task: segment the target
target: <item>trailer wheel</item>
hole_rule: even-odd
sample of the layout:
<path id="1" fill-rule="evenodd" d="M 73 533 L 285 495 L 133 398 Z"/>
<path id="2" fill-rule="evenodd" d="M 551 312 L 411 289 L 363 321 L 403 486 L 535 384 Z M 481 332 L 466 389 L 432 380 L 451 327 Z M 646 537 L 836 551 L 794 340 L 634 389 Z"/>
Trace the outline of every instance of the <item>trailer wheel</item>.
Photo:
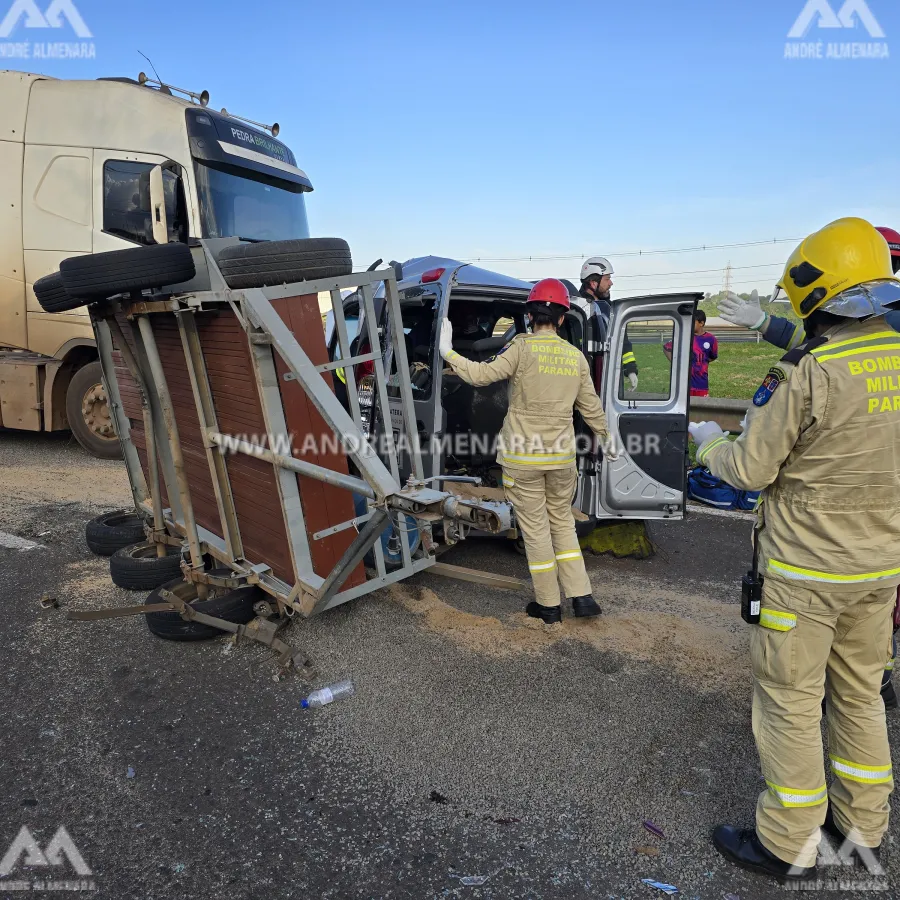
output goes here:
<path id="1" fill-rule="evenodd" d="M 179 547 L 166 546 L 166 556 L 158 557 L 156 543 L 143 541 L 117 550 L 110 558 L 110 573 L 113 583 L 126 590 L 139 591 L 150 591 L 180 576 L 181 551 Z"/>
<path id="2" fill-rule="evenodd" d="M 67 293 L 93 300 L 105 299 L 115 294 L 174 285 L 192 279 L 195 274 L 195 267 L 190 249 L 185 243 L 169 243 L 70 257 L 60 263 L 60 272 Z"/>
<path id="3" fill-rule="evenodd" d="M 349 246 L 345 240 L 334 238 L 314 238 L 236 245 L 227 247 L 218 254 L 217 262 L 227 285 L 235 289 L 271 286 L 321 278 L 342 276 L 352 273 L 352 260 Z"/>
<path id="4" fill-rule="evenodd" d="M 42 309 L 47 312 L 57 313 L 79 308 L 85 305 L 86 301 L 81 298 L 70 296 L 64 285 L 61 275 L 57 272 L 43 277 L 36 280 L 33 285 L 34 292 Z"/>
<path id="5" fill-rule="evenodd" d="M 96 457 L 110 459 L 121 458 L 121 449 L 109 409 L 108 397 L 103 382 L 100 362 L 95 360 L 80 368 L 71 379 L 66 394 L 66 411 L 69 427 L 78 442 L 87 452 Z"/>
<path id="6" fill-rule="evenodd" d="M 164 601 L 160 591 L 167 590 L 177 595 L 199 612 L 239 624 L 246 624 L 255 617 L 254 604 L 266 597 L 258 587 L 250 586 L 230 590 L 214 595 L 215 588 L 210 588 L 210 597 L 203 601 L 197 600 L 196 585 L 178 578 L 168 582 L 150 593 L 145 602 L 146 606 Z M 146 613 L 144 617 L 149 631 L 160 638 L 175 641 L 194 641 L 222 637 L 226 632 L 203 623 L 187 621 L 181 618 L 180 614 L 175 610 Z"/>
<path id="7" fill-rule="evenodd" d="M 144 540 L 143 520 L 133 512 L 125 510 L 119 510 L 98 516 L 87 523 L 85 530 L 85 537 L 89 549 L 96 554 L 103 556 L 111 556 L 120 549 Z"/>

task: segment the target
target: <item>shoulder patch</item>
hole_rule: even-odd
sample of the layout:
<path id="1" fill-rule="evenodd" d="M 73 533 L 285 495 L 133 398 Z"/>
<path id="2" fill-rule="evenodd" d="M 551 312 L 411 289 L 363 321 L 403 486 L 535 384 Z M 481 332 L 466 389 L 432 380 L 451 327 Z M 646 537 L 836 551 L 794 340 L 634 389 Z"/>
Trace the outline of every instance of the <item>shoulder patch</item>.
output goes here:
<path id="1" fill-rule="evenodd" d="M 753 397 L 753 404 L 758 407 L 766 405 L 782 382 L 786 380 L 786 374 L 782 368 L 776 366 L 771 368 Z"/>
<path id="2" fill-rule="evenodd" d="M 781 359 L 782 362 L 786 362 L 797 365 L 803 357 L 827 342 L 828 338 L 824 336 L 819 336 L 808 340 L 792 350 L 788 351 Z"/>
<path id="3" fill-rule="evenodd" d="M 499 356 L 504 354 L 512 346 L 514 340 L 509 342 L 495 354 L 488 358 L 485 362 L 490 363 L 496 360 Z"/>

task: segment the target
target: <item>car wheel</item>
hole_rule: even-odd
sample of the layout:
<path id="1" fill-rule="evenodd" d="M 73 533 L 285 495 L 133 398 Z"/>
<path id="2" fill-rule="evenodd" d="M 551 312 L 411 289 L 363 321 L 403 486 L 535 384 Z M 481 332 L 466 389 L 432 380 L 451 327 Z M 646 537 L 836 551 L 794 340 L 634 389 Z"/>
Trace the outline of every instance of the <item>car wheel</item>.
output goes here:
<path id="1" fill-rule="evenodd" d="M 89 549 L 96 554 L 104 556 L 112 556 L 117 550 L 143 541 L 145 536 L 142 519 L 132 511 L 119 510 L 101 515 L 88 522 L 85 528 L 85 537 Z"/>
<path id="2" fill-rule="evenodd" d="M 33 283 L 33 289 L 40 306 L 45 312 L 56 313 L 77 309 L 85 305 L 86 301 L 81 298 L 70 296 L 64 285 L 61 275 L 57 272 L 38 279 Z"/>
<path id="3" fill-rule="evenodd" d="M 175 285 L 193 278 L 195 274 L 195 267 L 190 249 L 187 245 L 180 243 L 170 243 L 71 257 L 60 263 L 60 272 L 66 290 L 70 295 L 82 297 L 92 300 L 104 299 L 116 294 Z"/>
<path id="4" fill-rule="evenodd" d="M 79 369 L 71 379 L 66 395 L 66 411 L 69 427 L 81 446 L 95 457 L 112 459 L 121 457 L 121 448 L 114 428 L 105 387 L 103 383 L 100 361 L 93 361 Z"/>
<path id="5" fill-rule="evenodd" d="M 117 550 L 110 558 L 110 573 L 113 583 L 126 590 L 139 591 L 150 591 L 181 576 L 181 547 L 166 546 L 166 556 L 158 557 L 156 543 L 143 541 Z"/>
<path id="6" fill-rule="evenodd" d="M 208 599 L 199 602 L 195 585 L 180 578 L 166 583 L 149 594 L 145 602 L 146 605 L 165 602 L 162 591 L 171 591 L 199 612 L 239 624 L 246 624 L 255 617 L 254 604 L 265 598 L 265 594 L 258 587 L 252 586 L 218 592 L 212 587 Z M 220 637 L 226 634 L 223 630 L 201 623 L 184 620 L 176 610 L 146 613 L 144 617 L 151 633 L 163 639 L 175 641 L 195 641 Z"/>
<path id="7" fill-rule="evenodd" d="M 263 242 L 250 244 L 240 244 L 227 247 L 218 254 L 217 263 L 227 284 L 234 289 L 263 287 L 338 276 L 349 275 L 352 271 L 352 260 L 349 246 L 346 241 L 335 238 L 313 238 L 311 239 Z"/>

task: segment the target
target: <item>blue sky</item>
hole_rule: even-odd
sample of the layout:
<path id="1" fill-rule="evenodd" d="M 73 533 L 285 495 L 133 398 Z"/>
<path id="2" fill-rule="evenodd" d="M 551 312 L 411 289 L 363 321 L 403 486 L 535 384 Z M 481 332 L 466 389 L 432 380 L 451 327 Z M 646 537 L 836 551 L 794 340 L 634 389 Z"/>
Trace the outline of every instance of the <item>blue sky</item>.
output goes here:
<path id="1" fill-rule="evenodd" d="M 317 189 L 307 199 L 313 234 L 346 237 L 358 263 L 428 254 L 492 259 L 482 265 L 522 277 L 575 276 L 580 260 L 529 261 L 509 258 L 610 254 L 618 274 L 616 294 L 670 288 L 718 290 L 730 260 L 738 290 L 771 288 L 790 243 L 690 253 L 616 257 L 617 252 L 797 238 L 841 215 L 860 215 L 900 229 L 898 102 L 900 7 L 894 0 L 868 0 L 893 55 L 889 60 L 784 60 L 786 37 L 806 0 L 639 2 L 384 2 L 259 2 L 255 4 L 161 0 L 147 4 L 74 0 L 94 37 L 97 59 L 3 63 L 61 77 L 134 76 L 148 65 L 137 51 L 150 55 L 164 81 L 212 94 L 211 106 L 282 126 L 280 138 L 291 146 Z M 813 25 L 805 41 L 869 41 L 865 28 L 823 30 Z M 73 37 L 68 28 L 36 30 L 19 25 L 8 40 L 65 40 Z M 0 16 L 13 1 L 0 0 Z"/>

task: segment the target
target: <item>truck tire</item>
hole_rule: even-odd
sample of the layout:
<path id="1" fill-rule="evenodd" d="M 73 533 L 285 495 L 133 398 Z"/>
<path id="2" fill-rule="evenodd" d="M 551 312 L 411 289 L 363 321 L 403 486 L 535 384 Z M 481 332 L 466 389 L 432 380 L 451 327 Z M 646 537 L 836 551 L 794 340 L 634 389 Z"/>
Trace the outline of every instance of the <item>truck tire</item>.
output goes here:
<path id="1" fill-rule="evenodd" d="M 76 309 L 84 306 L 86 302 L 84 299 L 70 296 L 65 288 L 61 275 L 57 272 L 43 277 L 36 280 L 33 285 L 34 292 L 44 312 L 56 313 Z"/>
<path id="2" fill-rule="evenodd" d="M 312 238 L 236 245 L 225 248 L 218 255 L 217 262 L 227 285 L 236 289 L 278 285 L 314 279 L 347 275 L 352 272 L 352 260 L 349 246 L 345 240 L 334 238 Z"/>
<path id="3" fill-rule="evenodd" d="M 70 381 L 66 395 L 66 411 L 69 427 L 79 444 L 89 453 L 98 458 L 113 459 L 121 457 L 121 449 L 109 409 L 108 399 L 102 379 L 101 363 L 95 360 L 78 369 Z"/>
<path id="4" fill-rule="evenodd" d="M 70 257 L 60 263 L 60 273 L 66 289 L 70 295 L 82 297 L 92 300 L 104 299 L 116 294 L 173 285 L 192 279 L 195 274 L 195 267 L 189 246 L 181 243 L 169 243 Z"/>
<path id="5" fill-rule="evenodd" d="M 254 604 L 265 597 L 264 593 L 253 585 L 223 592 L 204 601 L 196 600 L 196 586 L 179 578 L 166 583 L 149 594 L 145 602 L 146 605 L 162 602 L 161 590 L 167 590 L 175 593 L 199 612 L 239 624 L 246 624 L 255 617 Z M 225 636 L 226 632 L 203 623 L 186 621 L 175 610 L 146 613 L 144 617 L 149 631 L 160 638 L 175 641 L 195 641 Z"/>
<path id="6" fill-rule="evenodd" d="M 103 556 L 111 556 L 120 549 L 143 541 L 145 537 L 142 519 L 132 511 L 118 510 L 97 517 L 88 522 L 85 528 L 86 543 L 93 553 Z"/>
<path id="7" fill-rule="evenodd" d="M 110 573 L 113 583 L 126 590 L 139 591 L 150 591 L 181 576 L 181 547 L 166 546 L 166 556 L 158 557 L 156 543 L 144 541 L 117 550 L 110 558 Z"/>

